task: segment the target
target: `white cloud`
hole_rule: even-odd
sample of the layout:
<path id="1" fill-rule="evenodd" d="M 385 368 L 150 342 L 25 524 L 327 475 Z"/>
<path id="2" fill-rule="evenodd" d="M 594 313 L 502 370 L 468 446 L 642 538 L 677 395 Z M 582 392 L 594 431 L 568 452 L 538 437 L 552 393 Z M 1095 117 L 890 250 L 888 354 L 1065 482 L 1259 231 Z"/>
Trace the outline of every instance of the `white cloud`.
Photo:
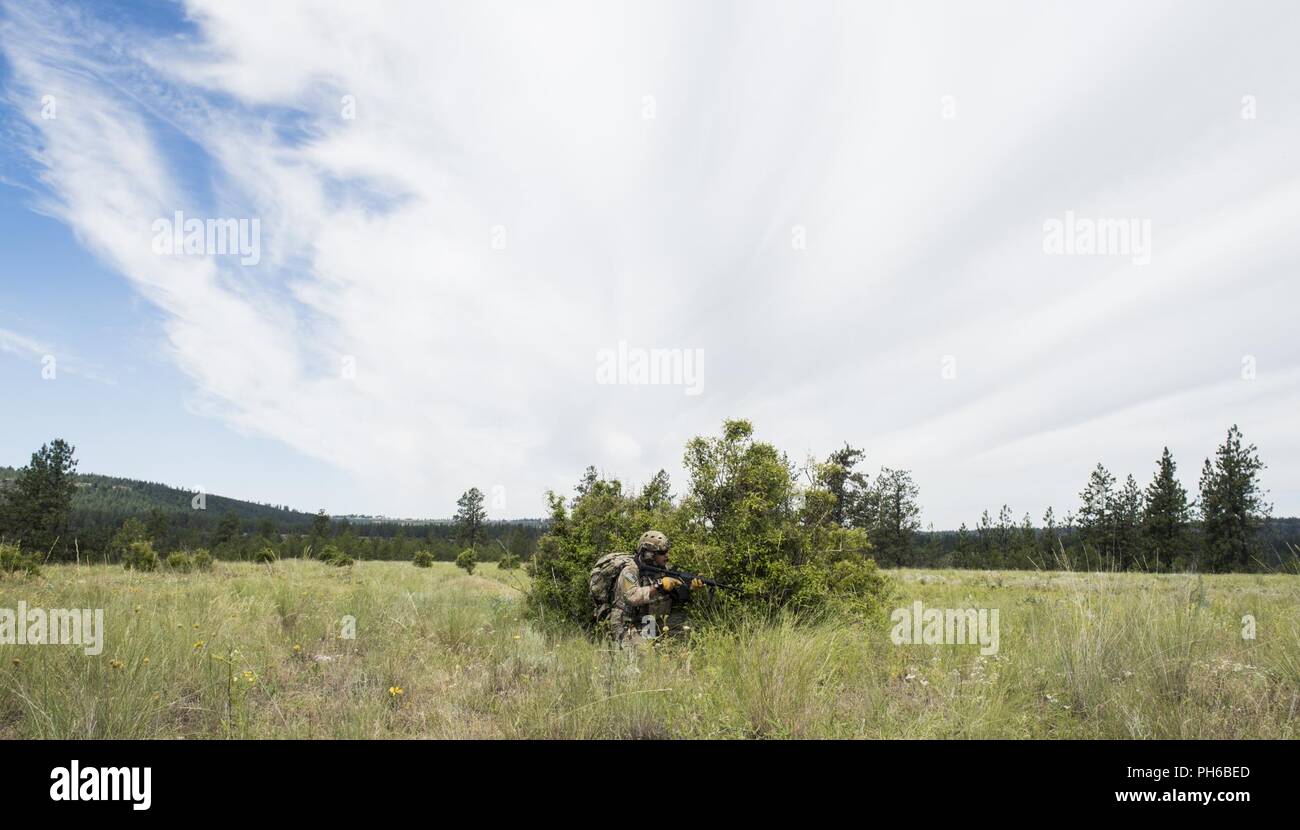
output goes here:
<path id="1" fill-rule="evenodd" d="M 677 466 L 685 439 L 740 415 L 798 458 L 848 441 L 868 449 L 870 463 L 915 468 L 930 521 L 950 527 L 1004 501 L 1038 516 L 1051 498 L 1063 514 L 1093 463 L 1126 446 L 1113 467 L 1146 477 L 1163 444 L 1186 439 L 1188 477 L 1228 423 L 1239 421 L 1271 462 L 1274 490 L 1300 494 L 1292 474 L 1300 455 L 1280 414 L 1300 386 L 1293 326 L 1300 204 L 1300 123 L 1282 104 L 1296 98 L 1300 64 L 1285 33 L 1297 14 L 1285 4 L 1259 7 L 1249 22 L 1224 9 L 1187 17 L 1176 4 L 1099 3 L 1073 9 L 1014 3 L 988 8 L 802 4 L 411 4 L 379 13 L 358 3 L 239 3 L 189 2 L 196 35 L 160 38 L 56 9 L 7 7 L 2 52 L 14 71 L 9 97 L 30 116 L 50 209 L 165 313 L 169 350 L 195 385 L 194 409 L 339 465 L 366 481 L 375 500 L 356 509 L 427 515 L 471 484 L 508 486 L 512 514 L 541 514 L 541 491 L 592 464 L 636 482 Z M 260 218 L 264 253 L 259 268 L 152 254 L 149 224 L 178 210 Z M 595 350 L 623 339 L 635 347 L 704 348 L 710 373 L 698 399 L 669 388 L 594 385 Z M 1152 265 L 1136 268 L 1125 258 L 1044 256 L 1041 222 L 1065 214 L 1150 218 L 1155 238 Z M 50 93 L 60 100 L 57 120 L 44 121 L 31 103 Z M 1242 121 L 1238 102 L 1247 92 L 1260 98 L 1260 120 Z M 1259 356 L 1260 380 L 1237 379 L 1242 355 Z M 958 377 L 940 378 L 942 356 L 956 356 Z M 957 118 L 940 118 L 943 95 L 955 100 Z M 806 250 L 791 247 L 794 225 L 806 232 Z M 343 95 L 355 102 L 356 120 L 342 118 Z"/>

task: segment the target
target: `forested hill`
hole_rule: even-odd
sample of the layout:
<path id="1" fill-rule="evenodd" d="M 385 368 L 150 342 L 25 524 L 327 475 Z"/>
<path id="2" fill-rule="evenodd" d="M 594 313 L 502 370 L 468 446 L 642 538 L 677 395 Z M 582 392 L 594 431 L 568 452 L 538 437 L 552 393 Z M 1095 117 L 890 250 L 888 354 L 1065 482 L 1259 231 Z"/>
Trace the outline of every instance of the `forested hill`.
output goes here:
<path id="1" fill-rule="evenodd" d="M 195 492 L 158 483 L 94 474 L 77 474 L 77 491 L 73 500 L 73 520 L 76 525 L 84 527 L 105 524 L 116 526 L 128 516 L 143 517 L 157 510 L 171 517 L 181 515 L 191 520 L 197 516 L 210 517 L 214 523 L 225 514 L 233 514 L 246 524 L 255 524 L 270 519 L 280 532 L 304 532 L 310 525 L 314 514 L 277 506 L 257 503 L 211 494 L 204 494 L 203 511 L 195 510 Z M 11 467 L 0 467 L 0 490 L 17 476 L 17 470 Z"/>

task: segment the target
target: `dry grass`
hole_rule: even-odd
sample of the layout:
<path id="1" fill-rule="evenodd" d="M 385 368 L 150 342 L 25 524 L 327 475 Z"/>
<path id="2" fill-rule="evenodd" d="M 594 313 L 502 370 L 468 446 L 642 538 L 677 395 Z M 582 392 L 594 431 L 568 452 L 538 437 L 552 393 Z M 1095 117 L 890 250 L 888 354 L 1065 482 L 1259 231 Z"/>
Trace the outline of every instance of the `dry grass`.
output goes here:
<path id="1" fill-rule="evenodd" d="M 471 577 L 442 562 L 426 570 L 404 563 L 367 562 L 343 569 L 288 560 L 272 565 L 218 563 L 213 573 L 136 573 L 110 567 L 47 566 L 42 577 L 0 580 L 0 606 L 104 608 L 107 647 L 95 658 L 72 646 L 0 646 L 0 738 L 497 738 L 786 737 L 1135 738 L 1294 738 L 1300 710 L 1300 577 L 894 571 L 896 605 L 1000 608 L 1002 649 L 990 657 L 969 646 L 893 646 L 887 620 L 851 620 L 815 625 L 739 623 L 727 629 L 697 630 L 691 644 L 672 643 L 636 662 L 579 636 L 543 633 L 522 618 L 520 596 L 527 577 L 482 564 Z M 1257 619 L 1257 640 L 1242 639 L 1242 616 Z M 356 619 L 356 639 L 341 637 L 346 614 Z"/>

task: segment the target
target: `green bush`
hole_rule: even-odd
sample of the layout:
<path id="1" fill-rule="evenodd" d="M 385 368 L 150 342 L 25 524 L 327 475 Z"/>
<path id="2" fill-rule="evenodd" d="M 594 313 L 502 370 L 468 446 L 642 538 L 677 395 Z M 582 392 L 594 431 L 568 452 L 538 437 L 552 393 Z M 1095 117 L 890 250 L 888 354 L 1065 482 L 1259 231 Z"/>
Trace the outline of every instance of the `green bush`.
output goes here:
<path id="1" fill-rule="evenodd" d="M 143 523 L 135 517 L 130 517 L 115 531 L 109 543 L 108 549 L 112 561 L 121 562 L 125 565 L 131 554 L 132 547 L 135 543 L 148 541 L 147 531 Z"/>
<path id="2" fill-rule="evenodd" d="M 252 561 L 259 563 L 273 563 L 279 560 L 278 554 L 272 547 L 268 546 L 264 546 L 253 553 Z"/>
<path id="3" fill-rule="evenodd" d="M 0 543 L 0 571 L 11 574 L 24 573 L 30 576 L 40 575 L 40 561 L 38 556 L 34 553 L 23 554 L 19 546 Z"/>
<path id="4" fill-rule="evenodd" d="M 433 554 L 428 551 L 421 550 L 415 553 L 413 563 L 416 567 L 427 568 L 431 567 L 435 560 Z"/>
<path id="5" fill-rule="evenodd" d="M 194 561 L 191 556 L 183 552 L 178 551 L 168 555 L 165 561 L 168 569 L 182 573 L 187 573 L 194 569 Z"/>
<path id="6" fill-rule="evenodd" d="M 518 569 L 520 566 L 520 558 L 515 554 L 509 553 L 502 556 L 498 563 L 500 569 L 509 571 Z"/>
<path id="7" fill-rule="evenodd" d="M 213 558 L 207 549 L 200 548 L 194 552 L 192 557 L 194 569 L 202 571 L 210 571 L 213 567 Z"/>
<path id="8" fill-rule="evenodd" d="M 127 547 L 122 558 L 124 568 L 128 570 L 136 570 L 144 572 L 151 572 L 158 569 L 160 562 L 159 556 L 154 550 L 152 543 L 148 541 L 133 541 Z"/>
<path id="9" fill-rule="evenodd" d="M 533 580 L 527 602 L 534 617 L 589 623 L 592 609 L 587 585 L 590 568 L 602 554 L 615 551 L 633 552 L 638 535 L 651 528 L 666 532 L 671 542 L 670 566 L 708 576 L 736 590 L 715 592 L 695 614 L 722 618 L 742 609 L 771 615 L 794 610 L 800 619 L 813 620 L 832 614 L 864 618 L 882 610 L 890 586 L 871 558 L 866 530 L 844 527 L 830 519 L 836 496 L 823 486 L 799 487 L 798 474 L 785 455 L 770 444 L 754 440 L 749 421 L 728 420 L 719 437 L 691 439 L 683 461 L 689 477 L 688 491 L 676 504 L 668 490 L 667 476 L 662 473 L 639 493 L 625 493 L 619 480 L 601 478 L 590 468 L 577 488 L 578 496 L 567 506 L 563 497 L 550 493 L 550 526 L 528 568 Z"/>
<path id="10" fill-rule="evenodd" d="M 324 563 L 329 564 L 335 559 L 343 556 L 342 552 L 333 545 L 325 545 L 321 550 L 318 556 L 319 560 Z"/>
<path id="11" fill-rule="evenodd" d="M 355 559 L 345 554 L 339 553 L 327 560 L 327 564 L 337 567 L 349 567 L 355 564 Z"/>
<path id="12" fill-rule="evenodd" d="M 477 557 L 474 549 L 464 549 L 457 557 L 455 562 L 456 566 L 464 570 L 469 574 L 472 575 L 477 564 Z"/>

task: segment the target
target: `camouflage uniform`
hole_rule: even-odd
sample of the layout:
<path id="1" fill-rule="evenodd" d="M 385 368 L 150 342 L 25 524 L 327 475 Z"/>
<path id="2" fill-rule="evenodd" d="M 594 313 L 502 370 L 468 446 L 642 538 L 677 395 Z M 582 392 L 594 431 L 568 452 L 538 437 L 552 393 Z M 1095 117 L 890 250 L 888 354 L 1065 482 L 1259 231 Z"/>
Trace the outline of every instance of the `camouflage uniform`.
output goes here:
<path id="1" fill-rule="evenodd" d="M 655 616 L 655 629 L 656 634 L 666 624 L 670 625 L 673 603 L 672 598 L 656 589 L 660 578 L 647 574 L 642 574 L 635 557 L 621 571 L 615 581 L 613 606 L 609 621 L 614 639 L 625 647 L 638 645 L 647 642 L 641 628 L 648 626 L 647 616 Z"/>

